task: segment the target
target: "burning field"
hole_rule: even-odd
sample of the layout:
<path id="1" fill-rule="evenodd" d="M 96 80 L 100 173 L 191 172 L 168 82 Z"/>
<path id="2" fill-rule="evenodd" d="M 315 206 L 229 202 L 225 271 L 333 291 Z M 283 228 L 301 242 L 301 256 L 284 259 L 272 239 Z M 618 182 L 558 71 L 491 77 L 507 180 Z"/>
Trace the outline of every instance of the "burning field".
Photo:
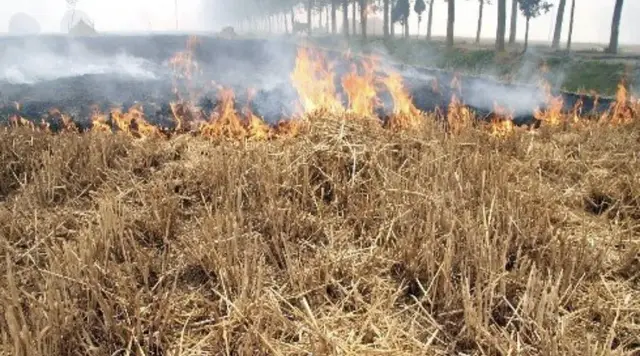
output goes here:
<path id="1" fill-rule="evenodd" d="M 497 96 L 493 102 L 472 93 L 479 85 L 456 76 L 417 83 L 375 58 L 337 62 L 312 49 L 298 48 L 283 84 L 266 89 L 202 82 L 203 68 L 195 57 L 195 42 L 170 57 L 172 81 L 149 101 L 113 106 L 113 95 L 101 105 L 92 95 L 83 105 L 56 105 L 30 84 L 6 85 L 8 125 L 0 131 L 0 258 L 0 325 L 1 353 L 22 355 L 129 354 L 161 355 L 258 354 L 270 355 L 593 354 L 631 355 L 640 351 L 640 103 L 628 94 L 623 82 L 615 99 L 580 98 L 554 93 L 546 82 L 540 83 L 541 103 L 526 110 Z M 111 92 L 148 90 L 143 84 Z M 158 98 L 172 98 L 165 103 L 153 103 Z"/>

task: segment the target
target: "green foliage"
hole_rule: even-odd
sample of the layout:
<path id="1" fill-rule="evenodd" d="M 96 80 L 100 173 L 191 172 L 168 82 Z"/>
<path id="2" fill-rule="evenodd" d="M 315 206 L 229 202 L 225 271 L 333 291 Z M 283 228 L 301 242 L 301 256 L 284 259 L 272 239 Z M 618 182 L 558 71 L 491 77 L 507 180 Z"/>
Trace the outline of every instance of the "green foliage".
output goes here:
<path id="1" fill-rule="evenodd" d="M 392 10 L 391 17 L 391 23 L 399 23 L 404 26 L 406 19 L 407 21 L 410 11 L 410 7 L 409 0 L 398 0 Z"/>
<path id="2" fill-rule="evenodd" d="M 426 4 L 424 0 L 416 0 L 414 6 L 414 11 L 418 14 L 419 18 L 419 20 L 422 14 L 426 9 Z"/>
<path id="3" fill-rule="evenodd" d="M 553 6 L 554 5 L 544 0 L 518 0 L 519 6 L 521 11 L 525 18 L 529 19 L 537 17 L 543 13 L 548 13 Z"/>
<path id="4" fill-rule="evenodd" d="M 235 0 L 235 5 L 229 7 L 230 12 L 229 16 L 237 20 L 265 17 L 266 16 L 284 13 L 288 13 L 292 8 L 302 4 L 306 7 L 308 5 L 308 1 L 300 0 Z M 325 3 L 329 0 L 315 0 L 314 5 L 317 6 Z M 221 4 L 229 0 L 215 0 Z"/>
<path id="5" fill-rule="evenodd" d="M 564 79 L 564 88 L 567 90 L 576 91 L 593 89 L 604 95 L 614 95 L 618 84 L 625 74 L 625 66 L 621 63 L 609 63 L 601 61 L 592 61 L 582 61 L 573 63 L 567 67 L 566 76 Z M 627 81 L 632 85 L 637 84 L 632 81 L 633 77 Z"/>

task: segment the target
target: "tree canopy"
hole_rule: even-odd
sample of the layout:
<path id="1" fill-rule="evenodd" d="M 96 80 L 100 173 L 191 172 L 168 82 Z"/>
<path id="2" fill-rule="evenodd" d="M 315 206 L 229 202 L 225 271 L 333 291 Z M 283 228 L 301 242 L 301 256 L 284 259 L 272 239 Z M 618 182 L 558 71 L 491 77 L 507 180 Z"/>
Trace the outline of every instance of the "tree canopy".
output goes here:
<path id="1" fill-rule="evenodd" d="M 409 0 L 398 0 L 392 10 L 391 17 L 391 23 L 399 23 L 402 25 L 404 25 L 409 16 L 410 12 L 410 7 Z"/>
<path id="2" fill-rule="evenodd" d="M 40 25 L 36 19 L 29 15 L 23 12 L 14 14 L 10 19 L 8 29 L 10 34 L 27 35 L 31 35 L 40 33 L 41 29 Z"/>
<path id="3" fill-rule="evenodd" d="M 554 5 L 545 0 L 518 0 L 519 5 L 522 13 L 524 17 L 529 19 L 538 17 L 543 13 L 548 13 L 553 6 Z"/>
<path id="4" fill-rule="evenodd" d="M 414 6 L 414 13 L 415 11 L 418 15 L 419 22 L 420 20 L 421 22 L 422 14 L 425 10 L 426 12 L 426 4 L 424 0 L 416 0 Z"/>

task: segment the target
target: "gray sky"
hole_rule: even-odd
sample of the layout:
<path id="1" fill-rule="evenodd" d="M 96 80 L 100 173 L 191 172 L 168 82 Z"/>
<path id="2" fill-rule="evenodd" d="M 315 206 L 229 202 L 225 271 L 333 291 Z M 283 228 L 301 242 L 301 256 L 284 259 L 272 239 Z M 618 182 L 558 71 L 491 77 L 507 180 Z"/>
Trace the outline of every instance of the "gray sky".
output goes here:
<path id="1" fill-rule="evenodd" d="M 80 0 L 77 7 L 90 15 L 95 23 L 97 30 L 105 32 L 121 32 L 154 30 L 158 31 L 175 30 L 174 0 Z M 574 42 L 607 42 L 609 36 L 614 0 L 578 0 L 576 8 L 576 21 L 574 33 Z M 0 8 L 0 32 L 6 32 L 11 15 L 16 12 L 25 12 L 36 18 L 39 22 L 44 32 L 59 32 L 61 17 L 68 8 L 64 0 L 21 0 L 19 1 L 5 1 Z M 211 28 L 219 28 L 220 24 L 211 23 L 203 13 L 201 4 L 202 0 L 179 0 L 179 21 L 181 30 L 201 30 Z M 633 14 L 640 14 L 640 0 L 627 0 L 624 5 L 619 41 L 623 44 L 640 44 L 640 22 L 634 19 Z M 476 0 L 458 0 L 455 31 L 457 36 L 475 36 L 478 8 Z M 551 35 L 551 27 L 555 11 L 531 21 L 531 40 L 548 40 Z M 433 35 L 444 35 L 446 27 L 446 3 L 442 0 L 436 0 L 435 6 Z M 485 18 L 482 37 L 491 38 L 495 36 L 496 5 L 487 5 L 485 9 Z M 523 39 L 525 22 L 521 16 L 518 23 L 518 38 Z M 417 31 L 417 16 L 412 12 L 411 25 L 413 34 Z M 426 34 L 426 16 L 419 33 Z M 568 24 L 563 30 L 563 40 L 566 39 Z M 568 23 L 568 5 L 565 23 Z M 214 18 L 220 18 L 220 13 Z"/>

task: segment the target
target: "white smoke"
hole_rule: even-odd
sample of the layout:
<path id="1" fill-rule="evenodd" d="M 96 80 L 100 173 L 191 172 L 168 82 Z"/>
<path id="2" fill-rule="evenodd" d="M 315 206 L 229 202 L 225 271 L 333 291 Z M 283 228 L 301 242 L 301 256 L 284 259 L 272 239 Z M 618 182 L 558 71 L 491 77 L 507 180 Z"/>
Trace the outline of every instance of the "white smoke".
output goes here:
<path id="1" fill-rule="evenodd" d="M 100 56 L 89 52 L 76 43 L 72 46 L 69 54 L 64 56 L 54 53 L 42 47 L 30 45 L 7 47 L 0 55 L 0 81 L 8 82 L 14 84 L 32 84 L 44 81 L 93 74 L 109 74 L 120 75 L 140 79 L 156 79 L 158 70 L 154 64 L 147 60 L 131 56 L 125 53 L 118 53 L 111 56 Z"/>

